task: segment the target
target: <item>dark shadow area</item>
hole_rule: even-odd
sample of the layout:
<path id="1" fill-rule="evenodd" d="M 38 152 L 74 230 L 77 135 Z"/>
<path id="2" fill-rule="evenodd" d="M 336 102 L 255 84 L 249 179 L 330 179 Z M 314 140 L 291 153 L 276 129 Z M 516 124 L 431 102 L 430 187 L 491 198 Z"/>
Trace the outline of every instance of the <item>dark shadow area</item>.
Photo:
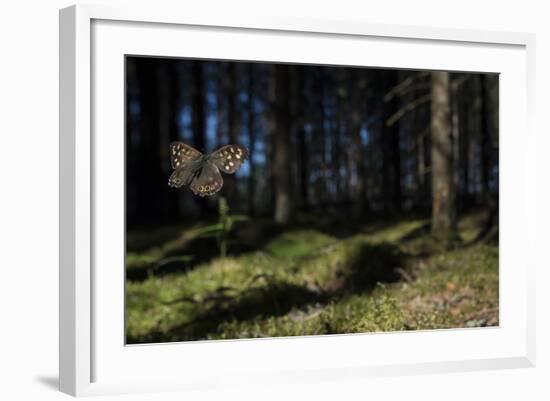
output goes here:
<path id="1" fill-rule="evenodd" d="M 162 259 L 136 266 L 127 266 L 126 271 L 126 279 L 130 281 L 143 281 L 152 275 L 157 276 L 172 274 L 184 273 L 199 265 L 206 263 L 220 256 L 219 246 L 216 238 L 197 238 L 187 241 L 182 241 L 182 245 L 165 252 Z M 270 221 L 260 221 L 249 224 L 242 224 L 235 228 L 228 242 L 229 247 L 228 256 L 236 257 L 245 253 L 252 252 L 262 249 L 274 238 L 292 227 L 277 225 Z M 161 230 L 161 237 L 165 243 L 171 241 L 177 241 L 177 238 L 185 234 L 185 231 Z M 149 245 L 145 249 L 163 245 L 159 238 L 152 236 Z M 145 247 L 145 240 L 140 240 L 140 246 Z M 136 244 L 131 244 L 128 249 L 136 249 Z M 167 236 L 166 232 L 171 232 L 171 237 Z M 182 262 L 182 258 L 187 259 Z"/>
<path id="2" fill-rule="evenodd" d="M 214 238 L 198 238 L 187 242 L 182 247 L 163 252 L 163 256 L 157 260 L 137 266 L 128 266 L 126 270 L 126 279 L 132 281 L 143 281 L 152 275 L 157 276 L 161 276 L 169 274 L 183 273 L 200 264 L 205 263 L 218 256 L 218 246 Z"/>
<path id="3" fill-rule="evenodd" d="M 397 246 L 389 243 L 384 243 L 375 245 L 367 244 L 362 246 L 357 257 L 351 263 L 347 268 L 349 272 L 345 279 L 344 286 L 336 291 L 339 294 L 361 293 L 371 290 L 378 283 L 390 283 L 399 280 L 400 276 L 397 269 L 402 269 L 406 256 Z"/>
<path id="4" fill-rule="evenodd" d="M 169 333 L 157 332 L 153 331 L 144 337 L 137 338 L 127 337 L 128 343 L 141 343 L 183 340 L 194 340 L 205 339 L 208 334 L 216 332 L 219 325 L 228 321 L 241 321 L 260 316 L 280 316 L 286 314 L 293 308 L 326 299 L 326 295 L 310 290 L 304 287 L 282 282 L 275 282 L 262 287 L 248 289 L 239 294 L 239 300 L 235 299 L 223 289 L 202 302 L 200 308 L 205 311 L 198 314 L 194 320 L 171 329 Z M 196 302 L 189 299 L 181 299 L 176 302 Z"/>
<path id="5" fill-rule="evenodd" d="M 271 241 L 285 232 L 302 229 L 314 230 L 338 239 L 344 239 L 349 238 L 359 233 L 372 234 L 392 226 L 397 221 L 403 221 L 403 217 L 385 218 L 381 215 L 360 219 L 350 219 L 342 212 L 333 211 L 326 215 L 314 213 L 310 214 L 302 214 L 300 219 L 293 225 L 278 225 L 269 220 L 259 220 L 239 225 L 232 234 L 229 244 L 229 256 L 236 257 L 246 253 L 262 250 Z M 182 246 L 166 252 L 163 258 L 157 261 L 136 267 L 130 266 L 126 268 L 126 278 L 130 281 L 142 281 L 153 275 L 157 277 L 169 274 L 185 273 L 197 266 L 211 261 L 219 256 L 219 247 L 215 238 L 197 238 L 186 242 Z M 165 242 L 172 241 L 186 231 L 176 231 L 168 229 L 160 229 L 161 237 Z M 405 241 L 413 239 L 421 235 L 425 230 L 424 226 L 401 239 Z M 152 234 L 149 248 L 159 245 L 159 238 Z M 142 248 L 145 244 L 145 240 L 141 239 L 140 244 Z M 188 256 L 188 260 L 182 261 L 178 259 Z M 135 249 L 137 245 L 133 244 L 128 249 Z M 166 236 L 169 231 L 173 237 Z"/>

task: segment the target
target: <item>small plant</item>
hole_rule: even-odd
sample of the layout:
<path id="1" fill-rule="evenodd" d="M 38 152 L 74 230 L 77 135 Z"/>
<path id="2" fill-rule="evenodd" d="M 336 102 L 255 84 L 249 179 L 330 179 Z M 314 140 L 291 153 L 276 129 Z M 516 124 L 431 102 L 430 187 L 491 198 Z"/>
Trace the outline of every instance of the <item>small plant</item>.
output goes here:
<path id="1" fill-rule="evenodd" d="M 215 237 L 217 241 L 220 253 L 220 257 L 226 257 L 230 240 L 230 235 L 235 223 L 249 220 L 248 216 L 242 215 L 233 215 L 229 213 L 229 206 L 225 197 L 220 197 L 218 203 L 218 222 L 215 224 L 203 227 L 200 232 L 200 237 Z"/>

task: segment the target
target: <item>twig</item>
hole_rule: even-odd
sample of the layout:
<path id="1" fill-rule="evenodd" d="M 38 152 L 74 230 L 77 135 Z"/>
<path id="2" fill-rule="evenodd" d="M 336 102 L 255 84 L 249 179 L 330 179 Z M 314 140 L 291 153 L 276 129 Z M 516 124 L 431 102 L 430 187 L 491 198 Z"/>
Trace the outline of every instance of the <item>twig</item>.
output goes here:
<path id="1" fill-rule="evenodd" d="M 405 281 L 409 282 L 409 283 L 414 281 L 414 279 L 411 274 L 410 274 L 402 268 L 399 267 L 395 269 L 395 270 L 401 277 L 405 279 Z"/>
<path id="2" fill-rule="evenodd" d="M 409 103 L 404 107 L 400 109 L 389 117 L 386 121 L 386 126 L 389 127 L 393 126 L 394 124 L 406 114 L 411 111 L 423 104 L 431 100 L 431 95 L 427 94 L 416 99 Z"/>
<path id="3" fill-rule="evenodd" d="M 416 79 L 422 78 L 427 75 L 427 72 L 421 72 L 410 76 L 405 79 L 392 88 L 386 94 L 383 98 L 384 102 L 388 102 L 392 100 L 395 96 L 403 94 L 407 92 L 408 90 L 417 88 L 424 87 L 424 85 L 418 85 L 413 88 L 408 88 L 413 84 Z"/>

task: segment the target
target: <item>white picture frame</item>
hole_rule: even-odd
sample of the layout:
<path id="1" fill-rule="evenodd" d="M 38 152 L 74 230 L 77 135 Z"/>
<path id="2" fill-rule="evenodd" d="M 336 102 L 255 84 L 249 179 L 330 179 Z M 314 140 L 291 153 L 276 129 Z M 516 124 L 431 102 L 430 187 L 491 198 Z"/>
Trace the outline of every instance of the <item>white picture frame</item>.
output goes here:
<path id="1" fill-rule="evenodd" d="M 535 366 L 534 269 L 535 195 L 535 135 L 532 126 L 534 107 L 534 35 L 519 33 L 490 32 L 407 26 L 374 25 L 364 22 L 309 20 L 242 15 L 239 19 L 212 14 L 202 15 L 175 10 L 79 5 L 60 10 L 60 390 L 76 396 L 85 395 L 206 388 L 262 383 L 289 382 Z M 121 335 L 123 299 L 122 226 L 124 207 L 120 197 L 123 164 L 122 67 L 124 54 L 137 54 L 320 63 L 498 72 L 502 74 L 500 97 L 501 110 L 500 293 L 501 320 L 499 328 L 346 335 L 126 346 Z M 100 270 L 111 260 L 121 269 Z M 101 132 L 114 132 L 113 139 L 105 140 Z"/>

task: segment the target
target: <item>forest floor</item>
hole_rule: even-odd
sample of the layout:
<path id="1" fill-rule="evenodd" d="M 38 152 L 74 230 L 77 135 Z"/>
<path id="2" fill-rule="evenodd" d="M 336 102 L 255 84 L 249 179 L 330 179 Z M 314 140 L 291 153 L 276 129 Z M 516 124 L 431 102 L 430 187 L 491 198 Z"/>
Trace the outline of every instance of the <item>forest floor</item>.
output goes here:
<path id="1" fill-rule="evenodd" d="M 138 343 L 307 335 L 490 326 L 498 326 L 498 246 L 473 242 L 485 219 L 484 213 L 472 213 L 459 220 L 460 240 L 453 249 L 447 249 L 430 236 L 428 220 L 419 218 L 347 224 L 339 224 L 329 220 L 307 224 L 307 218 L 298 226 L 284 230 L 271 229 L 261 235 L 254 231 L 240 230 L 239 239 L 249 247 L 236 245 L 229 248 L 230 257 L 211 258 L 217 251 L 215 241 L 197 243 L 195 256 L 193 243 L 187 244 L 184 230 L 173 228 L 161 230 L 154 236 L 159 244 L 153 248 L 145 248 L 150 233 L 128 235 L 130 251 L 127 255 L 126 317 L 127 343 Z M 182 243 L 181 251 L 173 253 L 161 263 L 159 250 L 165 244 L 177 244 Z M 261 224 L 246 223 L 257 228 Z"/>

